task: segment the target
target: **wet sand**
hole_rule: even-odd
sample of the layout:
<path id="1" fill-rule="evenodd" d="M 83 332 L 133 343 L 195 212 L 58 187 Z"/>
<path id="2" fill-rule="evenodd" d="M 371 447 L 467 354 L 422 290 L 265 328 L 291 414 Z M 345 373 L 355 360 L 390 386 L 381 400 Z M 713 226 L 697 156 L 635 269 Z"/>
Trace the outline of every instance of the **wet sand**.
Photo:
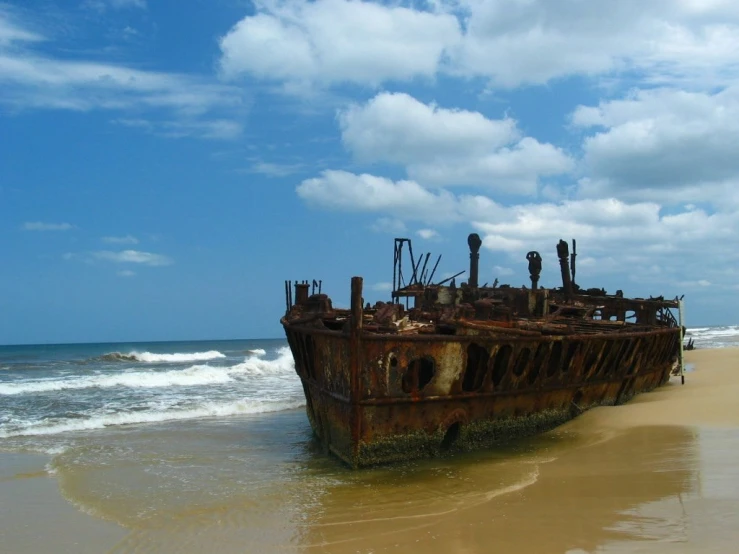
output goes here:
<path id="1" fill-rule="evenodd" d="M 57 480 L 47 470 L 48 456 L 2 452 L 0 456 L 0 553 L 43 553 L 50 552 L 76 554 L 105 552 L 124 538 L 128 532 L 116 524 L 92 518 L 60 496 Z"/>
<path id="2" fill-rule="evenodd" d="M 0 552 L 409 552 L 421 549 L 428 553 L 527 552 L 537 553 L 620 552 L 731 552 L 739 530 L 739 349 L 689 351 L 686 359 L 695 365 L 682 386 L 678 377 L 654 392 L 640 395 L 625 406 L 596 408 L 550 433 L 497 450 L 355 472 L 319 455 L 311 442 L 303 411 L 260 417 L 109 431 L 53 459 L 54 476 L 42 471 L 49 458 L 10 453 L 0 453 Z"/>

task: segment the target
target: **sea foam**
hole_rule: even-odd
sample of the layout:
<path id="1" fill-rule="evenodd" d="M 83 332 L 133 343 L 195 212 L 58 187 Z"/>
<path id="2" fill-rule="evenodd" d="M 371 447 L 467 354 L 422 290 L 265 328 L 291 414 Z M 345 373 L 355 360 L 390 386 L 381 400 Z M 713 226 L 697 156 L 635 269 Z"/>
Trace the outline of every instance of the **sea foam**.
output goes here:
<path id="1" fill-rule="evenodd" d="M 183 409 L 136 412 L 123 412 L 108 414 L 93 415 L 88 418 L 57 421 L 49 420 L 30 422 L 12 429 L 0 430 L 0 438 L 7 438 L 21 436 L 53 435 L 68 432 L 92 430 L 114 426 L 153 423 L 211 417 L 220 417 L 253 414 L 286 410 L 296 408 L 305 404 L 302 400 L 267 401 L 263 400 L 241 400 L 232 402 L 216 403 L 206 403 L 190 408 Z"/>
<path id="2" fill-rule="evenodd" d="M 212 350 L 205 352 L 183 353 L 168 353 L 132 352 L 126 354 L 119 352 L 112 352 L 101 356 L 101 359 L 107 361 L 134 361 L 152 363 L 181 363 L 201 361 L 207 361 L 215 359 L 225 358 L 226 356 L 218 351 Z"/>
<path id="3" fill-rule="evenodd" d="M 219 367 L 207 365 L 194 365 L 187 368 L 162 371 L 129 371 L 110 374 L 102 374 L 78 376 L 72 378 L 27 380 L 25 381 L 0 383 L 0 395 L 19 395 L 78 389 L 123 387 L 136 388 L 185 387 L 216 385 L 232 382 L 240 376 L 259 375 L 276 375 L 293 376 L 294 364 L 289 348 L 283 347 L 277 351 L 278 358 L 271 360 L 250 356 L 240 363 L 231 366 Z"/>

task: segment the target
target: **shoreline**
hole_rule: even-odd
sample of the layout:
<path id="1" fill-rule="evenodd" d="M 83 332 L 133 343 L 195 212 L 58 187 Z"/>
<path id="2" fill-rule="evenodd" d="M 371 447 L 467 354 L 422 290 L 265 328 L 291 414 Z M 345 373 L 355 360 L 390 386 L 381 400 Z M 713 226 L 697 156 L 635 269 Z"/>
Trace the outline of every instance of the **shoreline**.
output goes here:
<path id="1" fill-rule="evenodd" d="M 627 544 L 633 549 L 636 543 L 621 540 L 608 529 L 610 520 L 619 521 L 618 504 L 606 507 L 622 496 L 630 494 L 639 510 L 656 509 L 661 519 L 681 506 L 692 506 L 705 526 L 720 527 L 711 534 L 687 535 L 680 541 L 686 553 L 725 548 L 733 530 L 714 521 L 717 507 L 739 507 L 739 491 L 715 502 L 690 492 L 691 475 L 707 466 L 714 473 L 702 476 L 702 482 L 719 481 L 719 488 L 738 488 L 724 481 L 732 474 L 730 464 L 739 458 L 739 405 L 735 400 L 739 391 L 739 349 L 723 348 L 687 351 L 684 358 L 696 368 L 685 375 L 685 386 L 674 376 L 665 386 L 639 395 L 623 406 L 595 407 L 543 436 L 534 448 L 531 461 L 524 455 L 489 451 L 455 459 L 435 459 L 410 471 L 437 489 L 443 484 L 433 473 L 448 467 L 478 488 L 490 491 L 482 502 L 474 493 L 450 489 L 433 501 L 439 510 L 429 515 L 425 503 L 416 503 L 413 496 L 397 499 L 398 506 L 388 505 L 382 518 L 369 507 L 359 514 L 352 507 L 367 500 L 364 493 L 345 484 L 322 492 L 325 498 L 322 512 L 311 519 L 305 531 L 298 532 L 299 541 L 267 536 L 259 539 L 265 546 L 298 551 L 341 552 L 371 545 L 375 550 L 392 549 L 393 540 L 409 546 L 419 538 L 402 525 L 407 517 L 433 522 L 439 530 L 434 541 L 422 541 L 423 547 L 435 554 L 454 549 L 476 552 L 491 544 L 482 531 L 490 524 L 498 531 L 500 544 L 517 551 L 548 552 L 568 543 L 571 523 L 560 522 L 561 530 L 551 530 L 548 547 L 523 529 L 551 517 L 549 504 L 562 505 L 577 515 L 588 503 L 597 502 L 583 514 L 597 524 L 580 543 L 610 553 Z M 249 524 L 241 517 L 232 517 L 236 523 L 216 532 L 210 514 L 185 534 L 192 542 L 179 537 L 181 520 L 169 530 L 160 519 L 155 529 L 125 527 L 77 508 L 86 502 L 64 498 L 60 477 L 47 469 L 54 456 L 0 450 L 0 552 L 101 552 L 134 549 L 151 543 L 173 552 L 200 544 L 191 537 L 211 537 L 223 552 L 249 551 Z M 649 502 L 648 487 L 629 466 L 628 454 L 622 458 L 626 443 L 633 444 L 640 464 L 654 456 L 668 459 L 671 451 L 682 453 L 666 466 L 676 479 L 651 483 L 655 500 Z M 408 469 L 384 468 L 351 475 L 326 463 L 343 480 L 357 484 L 380 475 L 396 478 Z M 588 481 L 587 473 L 614 466 L 613 472 L 625 472 L 638 487 L 611 481 L 608 472 L 597 482 Z M 489 513 L 492 518 L 503 509 L 508 510 L 508 527 L 498 529 L 500 522 L 466 521 L 471 513 Z M 585 482 L 600 492 L 600 500 L 574 495 L 571 489 Z M 377 483 L 373 486 L 389 497 L 406 494 L 402 486 Z M 717 459 L 713 451 L 733 441 L 735 436 L 737 448 Z M 651 553 L 670 546 L 668 538 L 646 543 Z M 686 496 L 678 505 L 658 501 L 664 494 Z M 470 535 L 459 535 L 459 523 L 474 525 Z M 705 458 L 695 467 L 690 466 L 696 452 Z M 270 522 L 281 514 L 259 513 Z M 646 464 L 641 472 L 653 471 L 652 465 Z M 274 413 L 259 416 L 280 419 Z M 569 483 L 569 488 L 562 488 L 558 481 Z M 500 485 L 507 475 L 511 484 Z M 535 466 L 536 474 L 525 473 Z M 546 452 L 555 458 L 547 462 Z M 524 533 L 518 539 L 513 531 Z M 521 449 L 533 449 L 527 443 Z"/>

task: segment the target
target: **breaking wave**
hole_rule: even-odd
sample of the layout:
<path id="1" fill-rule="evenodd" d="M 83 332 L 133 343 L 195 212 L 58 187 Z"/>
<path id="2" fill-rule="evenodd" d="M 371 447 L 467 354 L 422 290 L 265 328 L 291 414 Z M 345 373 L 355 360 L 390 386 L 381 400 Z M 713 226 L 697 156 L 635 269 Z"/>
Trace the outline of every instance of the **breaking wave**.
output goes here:
<path id="1" fill-rule="evenodd" d="M 86 419 L 77 418 L 58 421 L 48 420 L 29 423 L 16 429 L 0 430 L 0 438 L 8 438 L 22 436 L 52 435 L 69 432 L 100 429 L 113 426 L 152 423 L 210 417 L 220 417 L 271 412 L 293 409 L 305 405 L 302 400 L 271 401 L 267 400 L 240 400 L 223 403 L 205 403 L 199 406 L 185 409 L 136 412 L 122 412 L 110 414 L 94 415 Z"/>
<path id="2" fill-rule="evenodd" d="M 226 356 L 220 352 L 213 350 L 205 352 L 163 354 L 147 352 L 131 352 L 127 354 L 116 352 L 107 353 L 100 357 L 101 360 L 108 361 L 134 361 L 152 363 L 181 363 L 213 360 L 214 359 L 225 358 Z"/>
<path id="3" fill-rule="evenodd" d="M 688 328 L 686 334 L 686 339 L 693 339 L 697 348 L 711 348 L 734 347 L 739 346 L 739 325 L 730 325 L 732 326 L 704 327 Z"/>
<path id="4" fill-rule="evenodd" d="M 216 385 L 237 381 L 242 377 L 252 375 L 263 375 L 292 374 L 295 365 L 289 348 L 283 347 L 277 351 L 278 357 L 272 360 L 263 359 L 258 357 L 247 357 L 243 362 L 230 366 L 193 365 L 187 368 L 162 371 L 132 371 L 109 374 L 78 376 L 71 378 L 29 380 L 16 383 L 0 383 L 0 395 L 18 395 L 78 389 L 123 387 L 136 388 L 181 387 Z"/>

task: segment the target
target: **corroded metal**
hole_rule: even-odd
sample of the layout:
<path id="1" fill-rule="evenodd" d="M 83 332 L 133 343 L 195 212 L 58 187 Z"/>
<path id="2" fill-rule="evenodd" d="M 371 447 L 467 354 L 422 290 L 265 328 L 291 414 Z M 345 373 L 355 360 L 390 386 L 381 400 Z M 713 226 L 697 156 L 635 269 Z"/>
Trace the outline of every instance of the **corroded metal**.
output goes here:
<path id="1" fill-rule="evenodd" d="M 678 308 L 677 301 L 657 299 L 629 299 L 597 289 L 583 291 L 565 279 L 561 290 L 475 286 L 478 240 L 470 239 L 470 282 L 457 286 L 430 285 L 418 276 L 403 287 L 396 278 L 392 302 L 363 308 L 361 277 L 352 278 L 350 310 L 335 309 L 326 294 L 306 295 L 296 287 L 296 301 L 281 320 L 303 385 L 310 424 L 325 449 L 355 467 L 436 455 L 446 450 L 469 450 L 549 429 L 596 405 L 618 404 L 666 382 L 679 354 L 680 330 L 670 310 Z M 559 250 L 563 279 L 568 256 L 561 246 Z M 413 301 L 410 309 L 397 302 L 401 297 Z M 401 265 L 396 241 L 395 267 Z"/>

